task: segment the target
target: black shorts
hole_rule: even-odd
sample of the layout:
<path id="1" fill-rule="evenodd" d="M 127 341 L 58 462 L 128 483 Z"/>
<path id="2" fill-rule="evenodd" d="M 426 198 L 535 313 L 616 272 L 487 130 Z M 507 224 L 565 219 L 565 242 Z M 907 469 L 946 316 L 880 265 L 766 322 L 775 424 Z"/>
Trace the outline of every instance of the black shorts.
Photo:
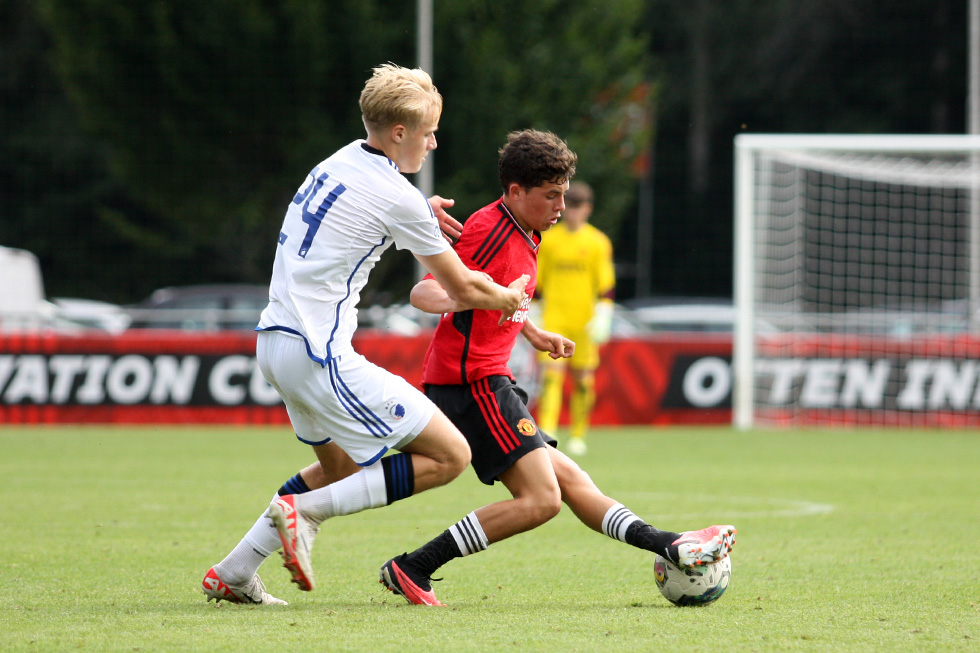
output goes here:
<path id="1" fill-rule="evenodd" d="M 555 446 L 557 441 L 539 430 L 526 405 L 528 394 L 507 376 L 490 376 L 468 385 L 425 385 L 425 393 L 456 426 L 466 438 L 472 451 L 472 465 L 482 483 L 491 485 L 520 458 L 535 449 L 548 445 Z"/>

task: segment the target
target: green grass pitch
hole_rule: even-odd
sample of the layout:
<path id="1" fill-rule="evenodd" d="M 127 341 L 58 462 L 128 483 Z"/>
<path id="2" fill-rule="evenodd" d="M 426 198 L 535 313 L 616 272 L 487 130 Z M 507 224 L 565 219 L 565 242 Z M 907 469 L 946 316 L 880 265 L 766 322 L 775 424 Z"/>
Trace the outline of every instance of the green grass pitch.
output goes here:
<path id="1" fill-rule="evenodd" d="M 313 552 L 318 586 L 312 594 L 297 591 L 275 557 L 260 570 L 270 592 L 291 602 L 287 608 L 207 604 L 198 586 L 205 571 L 235 545 L 281 483 L 312 459 L 310 450 L 296 441 L 288 428 L 66 427 L 0 427 L 0 649 L 7 651 L 168 651 L 172 650 L 419 651 L 980 651 L 980 432 L 896 430 L 737 432 L 726 428 L 594 429 L 583 465 L 604 491 L 656 526 L 681 531 L 729 521 L 739 528 L 731 584 L 722 599 L 707 607 L 677 608 L 660 597 L 653 580 L 653 556 L 584 528 L 567 509 L 545 526 L 446 565 L 436 591 L 448 609 L 412 607 L 377 584 L 377 568 L 389 557 L 415 547 L 477 507 L 508 496 L 502 488 L 481 486 L 470 470 L 450 485 L 390 506 L 325 523 Z"/>

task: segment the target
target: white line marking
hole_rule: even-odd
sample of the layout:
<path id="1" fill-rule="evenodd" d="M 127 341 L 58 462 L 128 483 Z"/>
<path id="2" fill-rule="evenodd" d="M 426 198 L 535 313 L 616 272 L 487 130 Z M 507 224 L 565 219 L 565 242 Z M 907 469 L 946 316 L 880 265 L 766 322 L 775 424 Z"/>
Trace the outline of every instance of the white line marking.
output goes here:
<path id="1" fill-rule="evenodd" d="M 709 505 L 711 509 L 681 513 L 655 511 L 657 520 L 676 519 L 692 519 L 721 513 L 728 519 L 745 518 L 776 517 L 783 518 L 813 516 L 831 513 L 835 510 L 835 505 L 808 501 L 785 499 L 774 497 L 740 497 L 724 495 L 693 495 L 681 493 L 663 493 L 639 491 L 632 491 L 618 494 L 650 502 L 662 507 L 667 506 L 674 508 L 696 508 L 703 504 Z M 744 506 L 741 510 L 732 506 Z"/>

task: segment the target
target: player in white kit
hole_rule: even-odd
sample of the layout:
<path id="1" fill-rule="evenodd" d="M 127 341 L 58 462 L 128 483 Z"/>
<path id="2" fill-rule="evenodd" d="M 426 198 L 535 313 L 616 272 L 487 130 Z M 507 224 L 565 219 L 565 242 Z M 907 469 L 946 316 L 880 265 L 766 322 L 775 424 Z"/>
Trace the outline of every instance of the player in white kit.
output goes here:
<path id="1" fill-rule="evenodd" d="M 270 301 L 257 326 L 257 361 L 264 375 L 282 397 L 297 437 L 314 448 L 318 461 L 283 484 L 266 511 L 227 557 L 208 571 L 201 585 L 208 599 L 245 603 L 286 604 L 266 592 L 256 572 L 264 560 L 282 545 L 284 564 L 301 590 L 314 589 L 310 551 L 320 523 L 328 518 L 382 506 L 451 481 L 468 466 L 471 454 L 467 443 L 458 430 L 424 395 L 405 380 L 365 360 L 350 344 L 356 325 L 357 302 L 372 268 L 388 246 L 410 250 L 443 287 L 467 304 L 501 312 L 503 321 L 524 301 L 525 276 L 504 287 L 465 267 L 442 234 L 458 235 L 459 224 L 444 211 L 452 202 L 435 196 L 427 200 L 402 174 L 418 172 L 427 153 L 436 147 L 435 136 L 443 101 L 427 73 L 387 64 L 376 68 L 361 93 L 360 106 L 368 137 L 345 146 L 315 167 L 304 181 L 289 206 L 279 236 L 270 289 Z M 401 452 L 384 456 L 391 448 Z"/>

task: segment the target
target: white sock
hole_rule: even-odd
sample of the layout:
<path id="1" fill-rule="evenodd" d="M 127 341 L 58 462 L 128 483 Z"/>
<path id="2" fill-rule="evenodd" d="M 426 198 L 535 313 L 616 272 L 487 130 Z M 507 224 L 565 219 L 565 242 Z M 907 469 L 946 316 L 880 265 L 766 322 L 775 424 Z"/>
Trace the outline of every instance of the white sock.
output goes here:
<path id="1" fill-rule="evenodd" d="M 215 568 L 222 581 L 233 585 L 245 583 L 253 577 L 266 558 L 281 547 L 281 541 L 277 530 L 264 511 L 238 544 Z"/>
<path id="2" fill-rule="evenodd" d="M 308 518 L 318 524 L 331 517 L 356 513 L 366 509 L 379 507 L 387 505 L 387 494 L 382 465 L 379 461 L 359 472 L 325 487 L 295 496 L 295 506 Z"/>
<path id="3" fill-rule="evenodd" d="M 448 529 L 451 534 L 462 556 L 466 556 L 470 554 L 485 550 L 489 545 L 488 539 L 483 529 L 475 512 L 472 512 Z"/>
<path id="4" fill-rule="evenodd" d="M 634 522 L 640 519 L 622 504 L 618 503 L 609 508 L 602 521 L 601 527 L 603 532 L 611 538 L 626 542 L 626 533 L 629 526 Z"/>

